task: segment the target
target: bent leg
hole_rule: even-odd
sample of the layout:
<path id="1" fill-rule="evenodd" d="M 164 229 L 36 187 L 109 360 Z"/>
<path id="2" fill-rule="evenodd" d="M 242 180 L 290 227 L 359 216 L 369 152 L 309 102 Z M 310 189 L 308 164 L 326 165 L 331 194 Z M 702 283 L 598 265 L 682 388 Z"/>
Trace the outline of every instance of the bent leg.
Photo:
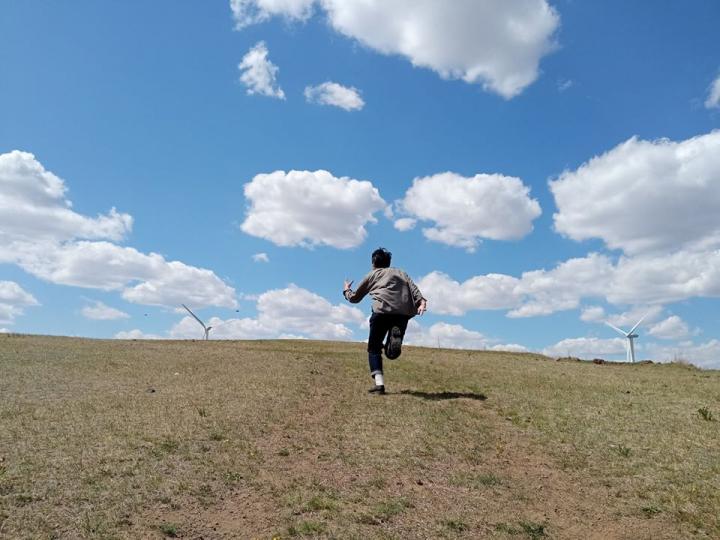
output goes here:
<path id="1" fill-rule="evenodd" d="M 402 315 L 392 315 L 390 320 L 388 336 L 384 348 L 388 359 L 397 359 L 401 354 L 402 343 L 410 317 Z"/>

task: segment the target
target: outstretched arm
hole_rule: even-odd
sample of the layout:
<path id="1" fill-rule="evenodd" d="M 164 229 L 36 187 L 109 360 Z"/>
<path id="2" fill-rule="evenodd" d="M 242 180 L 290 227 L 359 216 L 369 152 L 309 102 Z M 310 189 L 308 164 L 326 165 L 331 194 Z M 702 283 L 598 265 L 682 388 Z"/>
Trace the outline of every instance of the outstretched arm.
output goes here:
<path id="1" fill-rule="evenodd" d="M 344 283 L 343 295 L 350 303 L 358 303 L 366 296 L 370 289 L 370 275 L 367 275 L 360 283 L 355 291 L 351 288 L 352 281 L 345 280 Z"/>

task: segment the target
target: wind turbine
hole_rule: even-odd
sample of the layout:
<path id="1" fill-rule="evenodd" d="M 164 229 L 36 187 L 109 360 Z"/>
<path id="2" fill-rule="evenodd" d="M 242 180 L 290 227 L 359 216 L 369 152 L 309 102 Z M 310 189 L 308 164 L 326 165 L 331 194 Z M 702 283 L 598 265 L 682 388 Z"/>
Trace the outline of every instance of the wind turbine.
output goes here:
<path id="1" fill-rule="evenodd" d="M 206 326 L 203 322 L 203 321 L 198 318 L 185 304 L 181 304 L 199 324 L 203 327 L 204 331 L 204 339 L 207 340 L 209 339 L 209 333 L 212 328 L 212 326 Z"/>
<path id="2" fill-rule="evenodd" d="M 634 339 L 639 337 L 638 334 L 634 334 L 634 332 L 638 327 L 647 315 L 647 312 L 632 328 L 629 332 L 626 332 L 606 321 L 605 320 L 605 324 L 612 328 L 628 339 L 627 348 L 627 354 L 626 358 L 628 362 L 635 363 Z"/>

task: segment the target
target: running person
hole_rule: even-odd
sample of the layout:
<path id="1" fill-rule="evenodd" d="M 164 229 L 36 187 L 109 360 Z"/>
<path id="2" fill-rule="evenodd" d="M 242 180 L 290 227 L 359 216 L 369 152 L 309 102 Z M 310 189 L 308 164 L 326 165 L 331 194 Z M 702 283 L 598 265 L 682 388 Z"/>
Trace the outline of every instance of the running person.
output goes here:
<path id="1" fill-rule="evenodd" d="M 409 320 L 417 314 L 422 315 L 426 310 L 427 302 L 411 278 L 402 270 L 390 267 L 392 254 L 384 248 L 379 248 L 372 253 L 372 270 L 364 277 L 355 290 L 351 289 L 352 281 L 344 281 L 343 295 L 350 303 L 359 303 L 368 293 L 373 298 L 372 313 L 369 323 L 368 353 L 370 372 L 375 384 L 369 391 L 370 393 L 385 394 L 382 361 L 383 349 L 388 360 L 400 357 L 403 337 Z"/>

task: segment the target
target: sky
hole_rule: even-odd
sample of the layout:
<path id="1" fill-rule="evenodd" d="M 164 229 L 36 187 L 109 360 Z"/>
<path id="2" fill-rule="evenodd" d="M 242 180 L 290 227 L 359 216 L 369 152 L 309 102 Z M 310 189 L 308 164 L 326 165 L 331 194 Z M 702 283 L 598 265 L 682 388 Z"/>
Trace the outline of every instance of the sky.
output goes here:
<path id="1" fill-rule="evenodd" d="M 212 327 L 211 339 L 300 338 L 365 341 L 371 301 L 350 305 L 341 297 L 343 279 L 360 280 L 370 269 L 370 253 L 380 245 L 393 252 L 393 265 L 407 270 L 428 300 L 428 313 L 412 320 L 405 342 L 424 346 L 533 351 L 555 356 L 625 360 L 627 340 L 605 322 L 627 331 L 639 321 L 636 358 L 660 361 L 684 360 L 704 368 L 720 368 L 720 42 L 720 3 L 714 0 L 581 2 L 570 0 L 341 0 L 93 1 L 57 2 L 3 0 L 0 11 L 0 331 L 107 338 L 201 338 L 204 330 L 179 306 L 185 303 Z"/>

